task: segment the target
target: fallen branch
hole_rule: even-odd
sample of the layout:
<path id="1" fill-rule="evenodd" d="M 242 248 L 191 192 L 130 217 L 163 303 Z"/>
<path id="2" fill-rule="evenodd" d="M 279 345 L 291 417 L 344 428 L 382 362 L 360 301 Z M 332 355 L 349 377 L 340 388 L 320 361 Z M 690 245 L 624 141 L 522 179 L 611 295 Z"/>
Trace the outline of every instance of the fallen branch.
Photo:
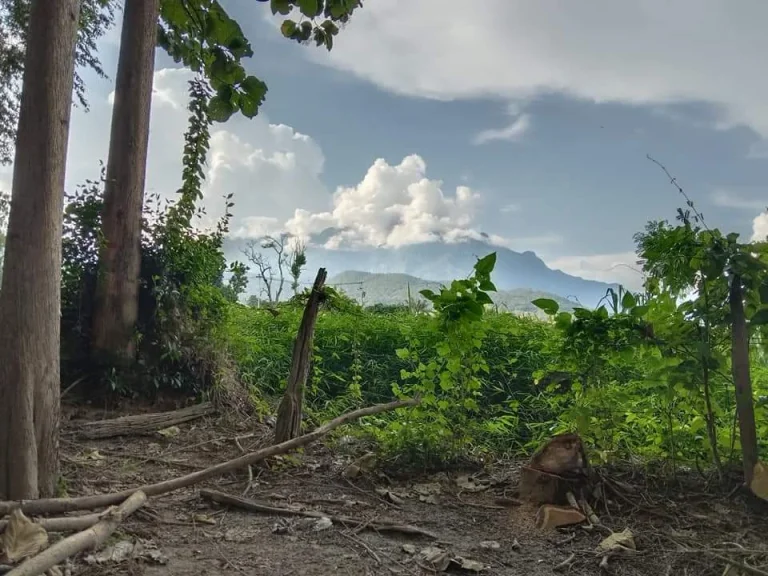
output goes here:
<path id="1" fill-rule="evenodd" d="M 336 516 L 313 510 L 301 510 L 265 505 L 252 500 L 230 495 L 222 492 L 206 489 L 200 489 L 200 497 L 223 505 L 232 506 L 251 512 L 285 516 L 298 516 L 314 518 L 328 518 L 334 523 L 350 527 L 361 527 L 380 532 L 396 532 L 405 534 L 418 535 L 437 540 L 437 535 L 415 526 L 399 524 L 387 521 L 368 522 L 344 516 Z"/>
<path id="2" fill-rule="evenodd" d="M 419 404 L 419 400 L 405 400 L 376 405 L 350 412 L 333 419 L 312 432 L 280 444 L 270 446 L 232 460 L 224 462 L 206 469 L 172 479 L 138 488 L 149 497 L 160 495 L 184 488 L 223 474 L 252 465 L 273 456 L 286 453 L 294 449 L 312 443 L 342 425 L 363 417 Z M 121 491 L 123 492 L 74 498 L 58 498 L 0 502 L 0 518 L 8 513 L 13 509 L 19 506 L 26 515 L 60 514 L 80 510 L 90 510 L 118 504 L 133 494 L 136 489 Z"/>
<path id="3" fill-rule="evenodd" d="M 572 553 L 569 557 L 562 562 L 558 564 L 552 568 L 553 572 L 559 572 L 571 567 L 573 564 L 576 557 L 576 553 Z"/>
<path id="4" fill-rule="evenodd" d="M 37 524 L 41 526 L 48 532 L 65 532 L 82 531 L 98 523 L 103 517 L 104 513 L 91 514 L 71 517 L 49 518 L 33 518 L 32 520 Z M 0 522 L 0 534 L 7 528 L 8 521 L 4 520 Z"/>
<path id="5" fill-rule="evenodd" d="M 80 424 L 76 434 L 80 437 L 88 439 L 99 439 L 125 435 L 148 435 L 167 427 L 197 419 L 215 412 L 212 403 L 208 402 L 173 411 L 158 413 L 125 416 L 113 419 L 88 422 L 84 424 Z"/>
<path id="6" fill-rule="evenodd" d="M 102 545 L 117 528 L 123 520 L 143 505 L 147 500 L 146 494 L 140 490 L 134 492 L 117 508 L 104 515 L 103 519 L 93 526 L 61 540 L 37 555 L 27 560 L 9 572 L 7 576 L 38 576 L 70 557 L 85 550 L 96 548 Z"/>

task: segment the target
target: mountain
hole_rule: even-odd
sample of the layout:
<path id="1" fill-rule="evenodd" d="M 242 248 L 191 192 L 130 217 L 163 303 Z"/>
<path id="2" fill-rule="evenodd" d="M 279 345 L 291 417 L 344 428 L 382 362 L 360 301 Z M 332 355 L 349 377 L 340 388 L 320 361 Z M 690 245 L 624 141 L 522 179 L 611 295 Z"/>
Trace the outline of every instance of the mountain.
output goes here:
<path id="1" fill-rule="evenodd" d="M 412 300 L 424 300 L 419 291 L 426 289 L 438 291 L 441 283 L 399 273 L 372 273 L 357 271 L 346 271 L 329 279 L 326 283 L 333 286 L 366 305 L 377 304 L 395 305 L 407 303 L 409 289 Z M 540 314 L 540 312 L 531 302 L 538 298 L 549 298 L 558 302 L 561 310 L 572 310 L 575 303 L 554 294 L 527 289 L 514 289 L 512 290 L 500 290 L 495 293 L 491 293 L 491 297 L 500 310 Z"/>
<path id="2" fill-rule="evenodd" d="M 508 291 L 524 289 L 548 293 L 579 302 L 583 306 L 594 307 L 605 294 L 607 289 L 616 285 L 585 279 L 549 268 L 535 253 L 528 251 L 522 253 L 476 240 L 454 243 L 440 241 L 408 245 L 396 248 L 328 249 L 319 244 L 323 237 L 314 238 L 307 251 L 308 262 L 302 281 L 312 282 L 317 268 L 326 267 L 330 277 L 351 269 L 376 274 L 403 274 L 433 282 L 444 282 L 468 276 L 478 258 L 495 251 L 497 255 L 497 262 L 491 277 L 498 289 Z M 245 247 L 246 239 L 227 239 L 224 247 L 227 258 L 244 260 L 241 249 Z M 331 230 L 320 235 L 327 239 L 333 235 Z"/>

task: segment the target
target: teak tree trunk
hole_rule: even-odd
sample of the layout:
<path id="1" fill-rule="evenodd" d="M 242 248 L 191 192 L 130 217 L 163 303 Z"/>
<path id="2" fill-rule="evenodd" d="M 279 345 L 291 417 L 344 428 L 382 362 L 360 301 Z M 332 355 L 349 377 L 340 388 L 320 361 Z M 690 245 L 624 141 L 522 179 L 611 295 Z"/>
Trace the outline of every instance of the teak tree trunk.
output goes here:
<path id="1" fill-rule="evenodd" d="M 138 314 L 138 302 L 141 255 L 141 223 L 144 194 L 153 80 L 157 22 L 159 14 L 159 0 L 126 0 L 125 4 L 113 110 L 102 219 L 103 243 L 100 256 L 91 346 L 95 357 L 105 357 L 120 364 L 130 364 L 135 356 L 134 330 Z"/>
<path id="2" fill-rule="evenodd" d="M 736 406 L 739 424 L 745 480 L 746 485 L 750 484 L 753 476 L 754 468 L 758 461 L 758 454 L 754 408 L 754 402 L 752 390 L 749 359 L 749 337 L 743 303 L 743 294 L 740 275 L 734 274 L 731 280 L 729 299 L 732 325 L 732 372 L 734 383 Z"/>
<path id="3" fill-rule="evenodd" d="M 63 198 L 73 83 L 75 50 L 80 8 L 80 0 L 32 0 L 29 25 L 14 164 L 12 191 L 0 302 L 0 494 L 16 500 L 53 495 L 58 475 L 58 452 L 60 377 L 60 293 Z"/>
<path id="4" fill-rule="evenodd" d="M 292 363 L 285 393 L 278 408 L 275 430 L 275 443 L 281 443 L 290 440 L 299 436 L 302 417 L 303 395 L 309 371 L 314 331 L 319 308 L 323 295 L 323 290 L 327 275 L 325 268 L 320 268 L 307 301 L 300 326 L 294 344 L 292 355 Z"/>

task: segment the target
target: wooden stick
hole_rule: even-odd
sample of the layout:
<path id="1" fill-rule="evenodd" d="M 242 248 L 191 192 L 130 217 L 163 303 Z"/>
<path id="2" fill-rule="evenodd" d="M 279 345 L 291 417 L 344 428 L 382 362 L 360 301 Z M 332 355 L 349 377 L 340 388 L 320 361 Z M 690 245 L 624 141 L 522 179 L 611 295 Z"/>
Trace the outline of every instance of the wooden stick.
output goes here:
<path id="1" fill-rule="evenodd" d="M 105 515 L 103 519 L 93 526 L 61 540 L 37 555 L 27 560 L 9 572 L 6 576 L 38 576 L 70 557 L 82 551 L 101 546 L 117 528 L 123 520 L 147 502 L 147 495 L 140 490 L 132 493 L 119 507 Z"/>
<path id="2" fill-rule="evenodd" d="M 102 519 L 104 515 L 103 513 L 97 513 L 85 515 L 68 517 L 52 518 L 33 518 L 32 520 L 37 524 L 41 526 L 48 532 L 65 532 L 82 531 L 94 525 Z M 7 528 L 8 521 L 0 521 L 0 534 Z"/>
<path id="3" fill-rule="evenodd" d="M 267 447 L 232 460 L 184 476 L 137 488 L 150 497 L 172 492 L 229 472 L 249 466 L 270 457 L 288 452 L 294 449 L 311 443 L 326 435 L 339 426 L 363 417 L 419 404 L 419 399 L 413 399 L 376 405 L 350 412 L 326 423 L 312 432 L 283 443 Z M 18 506 L 26 515 L 60 514 L 80 510 L 90 510 L 119 504 L 134 493 L 136 489 L 121 491 L 123 492 L 74 498 L 58 498 L 0 502 L 0 518 Z"/>
<path id="4" fill-rule="evenodd" d="M 93 439 L 107 438 L 124 435 L 143 435 L 152 434 L 158 430 L 174 425 L 186 422 L 203 417 L 215 411 L 213 405 L 208 402 L 173 411 L 158 413 L 131 415 L 113 419 L 96 421 L 80 424 L 76 433 L 80 438 Z"/>
<path id="5" fill-rule="evenodd" d="M 368 522 L 344 516 L 336 516 L 313 510 L 301 510 L 265 505 L 252 500 L 230 495 L 222 492 L 206 489 L 200 489 L 200 497 L 225 505 L 235 507 L 252 512 L 277 515 L 300 516 L 314 518 L 328 518 L 334 523 L 350 526 L 354 526 L 381 532 L 396 532 L 423 536 L 437 540 L 439 538 L 434 534 L 415 526 L 399 524 L 389 521 L 382 521 Z"/>

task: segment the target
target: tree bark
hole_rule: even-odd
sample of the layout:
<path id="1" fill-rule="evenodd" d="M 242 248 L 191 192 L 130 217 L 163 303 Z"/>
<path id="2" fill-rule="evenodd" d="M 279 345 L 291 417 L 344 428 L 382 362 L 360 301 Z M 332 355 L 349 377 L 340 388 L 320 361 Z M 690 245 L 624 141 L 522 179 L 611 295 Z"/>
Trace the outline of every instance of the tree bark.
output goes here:
<path id="1" fill-rule="evenodd" d="M 751 482 L 754 468 L 758 461 L 758 453 L 754 407 L 754 402 L 752 390 L 749 359 L 749 337 L 743 303 L 743 296 L 740 275 L 734 274 L 731 280 L 730 293 L 729 297 L 732 326 L 732 372 L 734 383 L 737 414 L 739 423 L 745 481 L 748 486 Z"/>
<path id="2" fill-rule="evenodd" d="M 314 331 L 320 303 L 327 274 L 326 269 L 320 268 L 314 282 L 313 287 L 306 304 L 302 319 L 294 344 L 292 355 L 292 363 L 285 393 L 278 408 L 275 429 L 275 443 L 285 442 L 299 436 L 302 417 L 303 395 L 309 371 Z"/>
<path id="3" fill-rule="evenodd" d="M 102 219 L 103 245 L 100 253 L 99 272 L 93 321 L 92 349 L 96 357 L 104 357 L 118 364 L 130 364 L 135 356 L 134 330 L 138 314 L 138 302 L 141 253 L 141 222 L 144 194 L 153 80 L 157 22 L 159 14 L 159 0 L 126 0 L 124 12 L 113 112 Z"/>
<path id="4" fill-rule="evenodd" d="M 53 495 L 58 475 L 60 305 L 61 249 L 63 198 L 73 85 L 75 48 L 81 0 L 33 0 L 31 4 L 28 47 L 26 53 L 14 166 L 11 206 L 4 259 L 4 271 L 0 296 L 0 485 L 0 494 L 16 500 Z"/>

